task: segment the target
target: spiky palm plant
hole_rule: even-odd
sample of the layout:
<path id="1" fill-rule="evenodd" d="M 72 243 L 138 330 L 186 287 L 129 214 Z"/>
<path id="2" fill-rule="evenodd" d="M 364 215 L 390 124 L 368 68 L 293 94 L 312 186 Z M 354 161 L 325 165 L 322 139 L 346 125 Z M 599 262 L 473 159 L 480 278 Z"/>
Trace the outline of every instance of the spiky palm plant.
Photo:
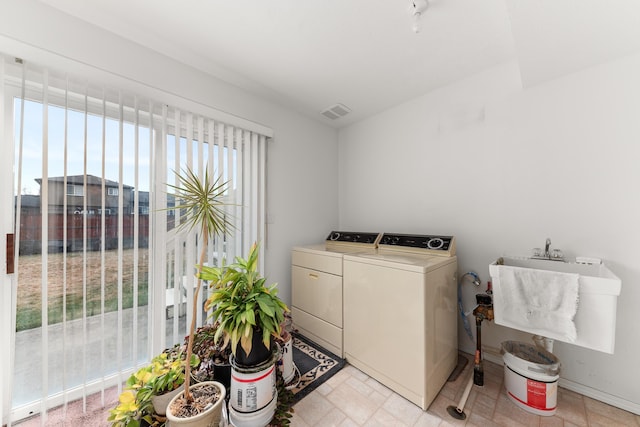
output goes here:
<path id="1" fill-rule="evenodd" d="M 184 220 L 178 227 L 189 231 L 196 229 L 202 236 L 201 248 L 197 270 L 197 285 L 193 297 L 192 316 L 187 347 L 186 360 L 191 360 L 197 313 L 197 299 L 202 285 L 201 272 L 206 259 L 206 254 L 209 238 L 216 235 L 221 236 L 232 231 L 234 226 L 224 208 L 230 204 L 225 201 L 225 193 L 228 188 L 229 181 L 223 181 L 220 176 L 214 180 L 206 169 L 202 180 L 191 168 L 182 168 L 182 174 L 176 172 L 177 181 L 176 185 L 168 184 L 166 185 L 175 191 L 176 205 L 173 209 L 185 212 Z M 185 398 L 189 403 L 193 400 L 190 390 L 191 368 L 190 364 L 185 364 Z"/>

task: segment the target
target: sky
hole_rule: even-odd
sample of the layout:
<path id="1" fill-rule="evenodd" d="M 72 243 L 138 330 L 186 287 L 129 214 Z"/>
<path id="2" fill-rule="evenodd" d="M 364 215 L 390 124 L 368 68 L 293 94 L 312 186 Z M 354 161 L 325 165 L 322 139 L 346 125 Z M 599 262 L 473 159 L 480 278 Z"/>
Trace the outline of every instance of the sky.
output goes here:
<path id="1" fill-rule="evenodd" d="M 65 163 L 65 109 L 49 105 L 48 112 L 48 160 L 47 165 L 49 177 L 64 176 L 66 163 L 66 176 L 81 175 L 85 172 L 85 154 L 86 156 L 86 174 L 102 177 L 102 156 L 103 123 L 101 118 L 90 114 L 86 116 L 86 146 L 85 141 L 85 117 L 84 113 L 68 109 L 67 124 L 67 146 Z M 24 114 L 25 118 L 23 136 L 21 194 L 39 194 L 39 184 L 34 180 L 43 176 L 43 121 L 43 104 L 26 100 Z M 104 177 L 109 180 L 119 182 L 119 121 L 108 118 L 105 122 L 105 148 Z M 123 184 L 135 186 L 135 129 L 132 124 L 123 123 Z M 138 164 L 138 186 L 141 191 L 149 191 L 150 150 L 149 145 L 149 128 L 139 127 Z M 17 100 L 15 111 L 15 137 L 18 144 L 20 137 L 20 100 Z"/>
<path id="2" fill-rule="evenodd" d="M 65 118 L 65 108 L 49 104 L 47 118 L 43 116 L 44 108 L 42 103 L 26 100 L 24 106 L 24 121 L 22 137 L 22 167 L 21 180 L 15 179 L 16 193 L 20 186 L 19 194 L 40 195 L 40 186 L 35 180 L 42 178 L 46 168 L 47 176 L 54 177 L 82 175 L 92 175 L 116 182 L 120 182 L 119 176 L 120 152 L 119 119 L 107 118 L 104 122 L 101 116 L 69 109 Z M 135 141 L 136 125 L 123 121 L 122 183 L 133 187 L 140 191 L 149 191 L 152 160 L 149 128 L 139 124 L 137 158 Z M 167 163 L 168 167 L 166 183 L 175 184 L 175 175 L 173 171 L 184 167 L 186 159 L 190 156 L 197 159 L 198 141 L 192 140 L 192 153 L 187 153 L 188 144 L 186 138 L 180 137 L 178 154 L 175 149 L 176 143 L 174 135 L 167 135 Z M 16 97 L 14 111 L 14 125 L 16 166 L 19 162 L 21 100 Z M 218 147 L 213 149 L 213 163 L 215 168 L 218 162 Z M 203 144 L 203 158 L 207 159 L 209 155 L 209 144 Z M 232 182 L 235 189 L 236 168 L 232 167 L 233 173 Z M 46 147 L 43 133 L 45 120 L 47 130 Z M 223 181 L 229 180 L 227 167 L 225 167 Z M 225 147 L 223 161 L 227 163 L 227 151 Z M 237 162 L 235 149 L 233 151 L 233 164 Z M 138 186 L 135 180 L 136 164 L 138 172 Z M 197 162 L 194 161 L 193 171 L 198 172 Z M 176 166 L 176 156 L 180 159 L 180 167 Z M 214 170 L 213 177 L 217 176 L 217 170 Z M 44 156 L 48 161 L 43 165 Z M 103 156 L 103 137 L 105 142 Z"/>

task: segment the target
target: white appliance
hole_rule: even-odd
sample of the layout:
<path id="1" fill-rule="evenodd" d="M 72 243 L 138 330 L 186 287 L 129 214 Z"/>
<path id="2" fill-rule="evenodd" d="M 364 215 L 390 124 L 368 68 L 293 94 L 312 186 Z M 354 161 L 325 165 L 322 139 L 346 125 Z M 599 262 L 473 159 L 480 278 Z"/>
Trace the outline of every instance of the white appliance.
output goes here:
<path id="1" fill-rule="evenodd" d="M 312 340 L 338 356 L 343 357 L 343 255 L 347 253 L 373 253 L 382 234 L 376 233 L 365 233 L 332 231 L 324 244 L 294 247 L 292 251 L 292 312 L 293 326 L 304 336 Z"/>
<path id="2" fill-rule="evenodd" d="M 344 353 L 348 362 L 417 405 L 426 410 L 444 384 L 457 363 L 457 260 L 455 256 L 455 239 L 450 236 L 435 236 L 383 234 L 377 253 L 344 254 L 343 260 Z"/>

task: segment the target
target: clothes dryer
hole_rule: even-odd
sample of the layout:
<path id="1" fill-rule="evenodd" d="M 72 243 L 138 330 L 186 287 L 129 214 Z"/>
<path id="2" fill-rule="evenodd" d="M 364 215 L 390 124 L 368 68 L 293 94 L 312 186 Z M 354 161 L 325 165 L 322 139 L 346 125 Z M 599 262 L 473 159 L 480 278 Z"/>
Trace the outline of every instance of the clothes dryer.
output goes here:
<path id="1" fill-rule="evenodd" d="M 343 265 L 344 354 L 348 362 L 417 405 L 426 410 L 436 396 L 457 363 L 457 262 L 454 237 L 448 236 L 432 236 L 383 234 L 377 253 L 344 254 Z"/>
<path id="2" fill-rule="evenodd" d="M 331 231 L 324 244 L 293 247 L 292 253 L 292 305 L 291 309 L 294 328 L 300 333 L 338 356 L 343 357 L 343 254 L 373 253 L 381 236 L 379 233 L 366 233 Z"/>

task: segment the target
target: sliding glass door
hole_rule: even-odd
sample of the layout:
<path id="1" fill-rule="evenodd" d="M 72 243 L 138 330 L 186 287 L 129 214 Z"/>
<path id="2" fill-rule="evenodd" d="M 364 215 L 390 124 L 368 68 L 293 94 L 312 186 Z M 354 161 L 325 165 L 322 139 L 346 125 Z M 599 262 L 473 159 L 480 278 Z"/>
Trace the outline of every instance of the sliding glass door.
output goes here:
<path id="1" fill-rule="evenodd" d="M 185 213 L 173 209 L 179 202 L 166 184 L 177 185 L 176 174 L 188 168 L 202 177 L 207 169 L 210 175 L 230 182 L 226 195 L 230 204 L 226 213 L 236 226 L 233 234 L 218 236 L 209 244 L 207 261 L 211 266 L 246 253 L 253 242 L 264 243 L 266 136 L 167 105 L 34 66 L 0 56 L 0 117 L 4 158 L 0 159 L 5 185 L 0 192 L 5 207 L 2 226 L 14 234 L 15 272 L 2 276 L 7 286 L 2 289 L 3 322 L 0 326 L 2 344 L 12 350 L 0 359 L 10 370 L 2 370 L 0 394 L 2 422 L 11 422 L 40 412 L 44 426 L 48 409 L 80 398 L 86 404 L 87 395 L 100 392 L 104 403 L 104 390 L 115 385 L 120 388 L 131 372 L 163 349 L 182 342 L 192 318 L 190 307 L 194 296 L 195 270 L 201 239 L 195 231 L 179 227 Z M 207 321 L 207 313 L 199 309 L 195 315 L 198 326 Z M 196 304 L 201 308 L 209 290 L 205 287 Z"/>
<path id="2" fill-rule="evenodd" d="M 122 107 L 109 111 L 115 105 L 103 98 L 102 103 L 81 94 L 49 90 L 45 85 L 40 91 L 15 92 L 6 97 L 5 109 L 10 113 L 15 145 L 15 189 L 14 206 L 16 217 L 15 345 L 12 396 L 12 408 L 18 408 L 19 417 L 76 399 L 122 381 L 125 374 L 150 356 L 149 300 L 150 184 L 154 132 L 148 127 L 126 120 Z"/>

